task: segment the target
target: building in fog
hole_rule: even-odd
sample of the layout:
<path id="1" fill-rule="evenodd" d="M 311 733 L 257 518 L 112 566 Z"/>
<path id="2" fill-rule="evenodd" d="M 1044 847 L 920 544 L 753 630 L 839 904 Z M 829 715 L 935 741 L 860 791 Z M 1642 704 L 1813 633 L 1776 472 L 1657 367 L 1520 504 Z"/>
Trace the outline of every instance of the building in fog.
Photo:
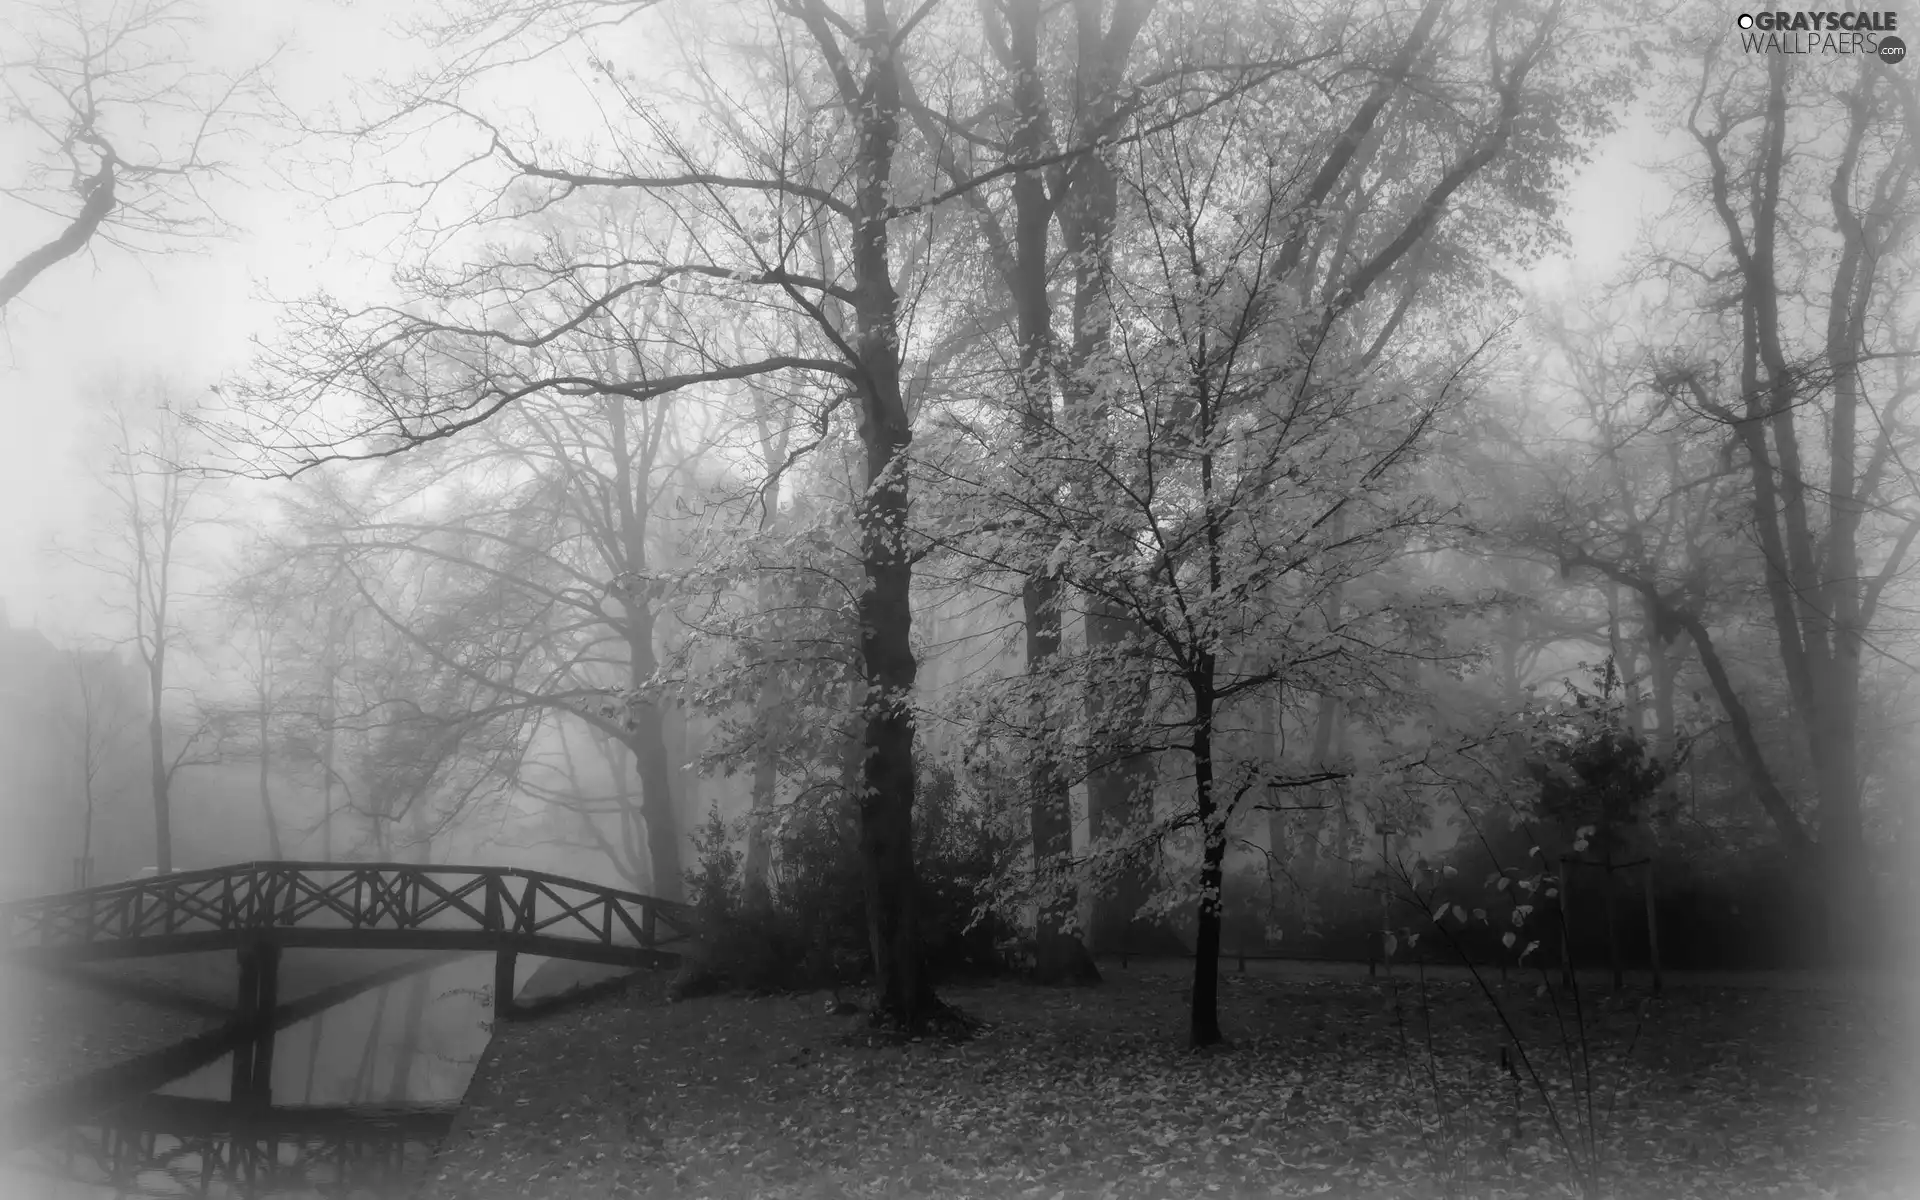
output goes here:
<path id="1" fill-rule="evenodd" d="M 116 650 L 61 650 L 37 629 L 15 627 L 0 604 L 0 822 L 0 894 L 12 897 L 71 888 L 86 834 L 87 757 L 92 753 L 94 805 L 91 842 L 91 881 L 123 877 L 136 869 L 151 835 L 141 751 L 146 708 L 140 668 Z"/>

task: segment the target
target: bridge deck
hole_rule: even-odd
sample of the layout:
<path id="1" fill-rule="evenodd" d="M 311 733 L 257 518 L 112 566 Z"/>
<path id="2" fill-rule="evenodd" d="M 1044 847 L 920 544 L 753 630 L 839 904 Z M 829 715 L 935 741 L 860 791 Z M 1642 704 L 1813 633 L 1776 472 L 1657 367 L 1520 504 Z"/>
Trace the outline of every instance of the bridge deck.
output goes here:
<path id="1" fill-rule="evenodd" d="M 657 966 L 673 964 L 696 930 L 687 907 L 646 895 L 540 872 L 510 868 L 411 864 L 269 861 L 169 874 L 0 905 L 4 934 L 0 952 L 17 961 L 70 962 L 173 954 L 253 946 L 524 953 L 616 965 Z"/>

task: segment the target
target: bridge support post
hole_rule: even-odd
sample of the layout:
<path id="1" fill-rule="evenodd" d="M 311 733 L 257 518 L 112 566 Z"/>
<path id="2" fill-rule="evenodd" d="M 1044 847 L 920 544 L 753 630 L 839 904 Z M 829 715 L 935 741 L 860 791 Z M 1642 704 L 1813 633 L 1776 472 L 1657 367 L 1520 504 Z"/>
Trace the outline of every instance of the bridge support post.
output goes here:
<path id="1" fill-rule="evenodd" d="M 493 996 L 496 1020 L 505 1021 L 513 1016 L 517 959 L 517 952 L 503 949 L 496 953 L 495 973 Z"/>
<path id="2" fill-rule="evenodd" d="M 236 1004 L 236 1018 L 244 1034 L 233 1053 L 230 1098 L 236 1104 L 270 1105 L 274 1039 L 273 1018 L 277 1005 L 277 977 L 281 951 L 279 945 L 269 942 L 256 942 L 238 950 L 239 983 Z"/>

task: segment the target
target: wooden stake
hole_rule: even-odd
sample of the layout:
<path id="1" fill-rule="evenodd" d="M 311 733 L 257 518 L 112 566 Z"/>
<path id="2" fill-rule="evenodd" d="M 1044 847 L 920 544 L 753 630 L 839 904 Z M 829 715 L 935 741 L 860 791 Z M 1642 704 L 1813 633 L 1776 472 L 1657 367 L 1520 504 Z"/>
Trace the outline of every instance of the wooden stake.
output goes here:
<path id="1" fill-rule="evenodd" d="M 1561 921 L 1563 982 L 1571 987 L 1574 977 L 1574 958 L 1572 945 L 1573 941 L 1570 918 L 1570 898 L 1568 860 L 1563 857 L 1558 860 L 1559 902 Z"/>
<path id="2" fill-rule="evenodd" d="M 1662 970 L 1659 946 L 1653 858 L 1650 852 L 1645 864 L 1644 886 L 1645 902 L 1653 993 L 1658 996 L 1662 990 Z"/>
<path id="3" fill-rule="evenodd" d="M 1624 980 L 1619 950 L 1615 915 L 1613 869 L 1610 852 L 1602 857 L 1602 904 L 1605 911 L 1605 929 L 1607 937 L 1609 964 L 1612 976 L 1612 986 L 1616 993 L 1624 988 Z"/>

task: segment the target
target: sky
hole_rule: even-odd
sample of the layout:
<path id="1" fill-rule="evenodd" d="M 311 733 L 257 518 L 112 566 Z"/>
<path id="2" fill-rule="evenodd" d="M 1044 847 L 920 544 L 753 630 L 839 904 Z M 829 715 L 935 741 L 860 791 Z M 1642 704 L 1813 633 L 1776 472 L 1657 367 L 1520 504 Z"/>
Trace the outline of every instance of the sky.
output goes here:
<path id="1" fill-rule="evenodd" d="M 255 165 L 241 163 L 216 203 L 235 235 L 166 255 L 135 256 L 109 248 L 70 258 L 39 278 L 0 324 L 0 532 L 0 596 L 14 625 L 34 625 L 60 643 L 113 637 L 112 619 L 103 612 L 101 578 L 70 560 L 86 544 L 103 447 L 88 393 L 101 376 L 137 379 L 160 373 L 190 391 L 245 369 L 253 350 L 250 338 L 271 333 L 276 298 L 303 296 L 360 260 L 350 237 L 333 229 L 314 203 Z M 271 5 L 222 0 L 209 6 L 208 44 L 234 61 L 252 58 L 283 42 L 274 70 L 282 93 L 296 106 L 338 97 L 346 61 L 362 70 L 401 62 L 403 45 L 382 33 L 394 9 L 326 0 L 277 0 Z M 1658 144 L 1651 118 L 1640 113 L 1601 146 L 1570 186 L 1565 223 L 1571 239 L 1566 249 L 1515 274 L 1527 288 L 1566 295 L 1597 285 L 1621 263 L 1644 217 L 1660 208 L 1664 193 L 1645 165 Z M 0 207 L 0 262 L 10 263 L 51 231 Z M 21 0 L 0 0 L 1 11 Z"/>
<path id="2" fill-rule="evenodd" d="M 191 390 L 245 367 L 252 354 L 251 337 L 270 332 L 275 309 L 268 296 L 297 296 L 311 289 L 340 249 L 341 239 L 308 200 L 236 154 L 232 180 L 214 192 L 216 209 L 234 236 L 199 241 L 165 254 L 136 255 L 110 247 L 89 249 L 42 274 L 0 321 L 0 511 L 0 596 L 14 626 L 34 625 L 59 641 L 115 636 L 96 604 L 102 585 L 97 575 L 71 562 L 71 553 L 85 549 L 104 447 L 89 394 L 103 378 L 143 379 L 157 374 Z M 381 9 L 323 0 L 277 0 L 271 5 L 214 0 L 194 52 L 229 62 L 254 62 L 276 50 L 275 82 L 290 103 L 305 105 L 335 99 L 342 80 L 340 62 L 376 63 Z M 10 263 L 55 232 L 53 225 L 0 199 L 0 262 Z M 26 6 L 21 0 L 0 0 L 0 26 Z"/>

